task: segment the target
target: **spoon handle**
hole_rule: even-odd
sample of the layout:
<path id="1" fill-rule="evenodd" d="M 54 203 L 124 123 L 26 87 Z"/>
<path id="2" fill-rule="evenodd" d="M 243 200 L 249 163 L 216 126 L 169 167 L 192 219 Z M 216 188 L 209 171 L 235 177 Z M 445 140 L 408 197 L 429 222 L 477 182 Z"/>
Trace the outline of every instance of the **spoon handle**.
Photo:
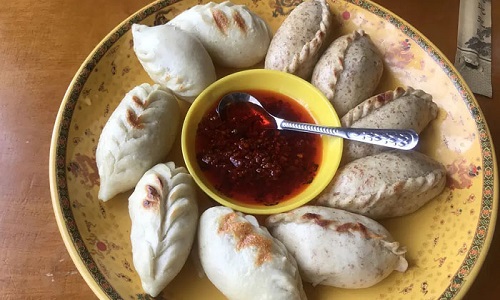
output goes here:
<path id="1" fill-rule="evenodd" d="M 309 133 L 323 134 L 340 137 L 345 139 L 367 143 L 404 150 L 408 150 L 412 149 L 417 145 L 419 138 L 418 134 L 412 130 L 384 129 L 352 128 L 330 127 L 304 123 L 294 122 L 283 120 L 279 125 L 282 129 L 291 130 Z"/>

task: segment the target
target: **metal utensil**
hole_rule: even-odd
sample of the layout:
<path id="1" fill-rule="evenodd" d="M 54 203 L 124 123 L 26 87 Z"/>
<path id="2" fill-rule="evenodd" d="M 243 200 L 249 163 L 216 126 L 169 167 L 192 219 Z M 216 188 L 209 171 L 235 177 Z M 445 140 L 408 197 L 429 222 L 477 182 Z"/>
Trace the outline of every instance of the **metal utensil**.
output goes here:
<path id="1" fill-rule="evenodd" d="M 295 122 L 276 117 L 268 112 L 256 98 L 249 94 L 241 92 L 233 92 L 222 97 L 216 109 L 220 117 L 224 116 L 225 110 L 229 105 L 240 102 L 250 103 L 257 106 L 275 122 L 277 130 L 289 130 L 309 133 L 322 134 L 339 137 L 350 140 L 404 150 L 409 150 L 414 148 L 417 144 L 419 140 L 418 134 L 413 130 L 385 129 L 355 128 L 329 127 L 306 123 Z"/>

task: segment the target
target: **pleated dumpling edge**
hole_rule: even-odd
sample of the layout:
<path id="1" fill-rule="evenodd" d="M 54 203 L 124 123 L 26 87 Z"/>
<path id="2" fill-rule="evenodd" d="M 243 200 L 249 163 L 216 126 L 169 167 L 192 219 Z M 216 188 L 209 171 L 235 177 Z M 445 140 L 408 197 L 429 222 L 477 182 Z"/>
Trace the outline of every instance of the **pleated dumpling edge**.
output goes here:
<path id="1" fill-rule="evenodd" d="M 131 237 L 133 260 L 134 267 L 140 277 L 144 291 L 155 298 L 178 274 L 184 265 L 189 255 L 194 241 L 198 219 L 198 208 L 195 183 L 184 167 L 176 167 L 172 161 L 167 163 L 156 165 L 144 174 L 129 199 L 129 212 L 132 224 L 131 231 Z"/>
<path id="2" fill-rule="evenodd" d="M 170 90 L 164 89 L 157 85 L 152 85 L 145 83 L 135 87 L 126 94 L 107 121 L 101 133 L 96 150 L 96 162 L 100 179 L 98 198 L 104 201 L 108 201 L 119 193 L 125 192 L 133 188 L 145 172 L 153 166 L 166 158 L 176 138 L 178 126 L 180 126 L 180 108 L 177 100 Z"/>
<path id="3" fill-rule="evenodd" d="M 132 31 L 134 47 L 134 51 L 142 66 L 152 80 L 163 87 L 170 89 L 180 98 L 186 101 L 191 102 L 209 85 L 216 80 L 216 73 L 212 60 L 207 51 L 199 40 L 192 34 L 179 28 L 166 24 L 149 27 L 149 26 L 138 24 L 132 24 Z"/>

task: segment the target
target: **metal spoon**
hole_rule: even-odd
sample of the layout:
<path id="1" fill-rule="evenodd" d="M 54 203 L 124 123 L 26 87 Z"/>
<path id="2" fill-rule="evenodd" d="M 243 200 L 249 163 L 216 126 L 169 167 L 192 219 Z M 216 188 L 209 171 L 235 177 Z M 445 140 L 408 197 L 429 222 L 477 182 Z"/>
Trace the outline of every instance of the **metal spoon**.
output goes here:
<path id="1" fill-rule="evenodd" d="M 346 139 L 393 148 L 404 150 L 409 150 L 414 148 L 417 144 L 419 140 L 418 134 L 412 130 L 386 129 L 354 128 L 329 127 L 306 123 L 295 122 L 276 117 L 268 112 L 256 98 L 249 94 L 241 92 L 234 92 L 224 95 L 220 101 L 216 110 L 219 116 L 223 117 L 226 109 L 229 105 L 240 102 L 250 103 L 259 107 L 274 121 L 278 130 L 289 130 L 309 133 L 322 134 L 339 137 Z"/>

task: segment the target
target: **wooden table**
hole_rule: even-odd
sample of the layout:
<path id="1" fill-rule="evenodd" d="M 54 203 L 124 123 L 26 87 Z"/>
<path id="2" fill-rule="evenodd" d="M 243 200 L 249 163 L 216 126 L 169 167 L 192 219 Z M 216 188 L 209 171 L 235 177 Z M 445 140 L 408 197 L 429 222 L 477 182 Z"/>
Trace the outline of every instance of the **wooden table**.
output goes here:
<path id="1" fill-rule="evenodd" d="M 52 0 L 48 1 L 19 0 L 15 1 L 2 1 L 0 8 L 0 233 L 0 299 L 95 299 L 94 295 L 77 271 L 64 246 L 55 221 L 50 198 L 48 172 L 49 145 L 56 114 L 65 91 L 77 69 L 96 44 L 121 21 L 151 1 L 147 0 L 124 1 L 120 0 Z M 455 55 L 458 15 L 458 0 L 433 1 L 429 0 L 378 0 L 379 3 L 405 19 L 425 35 L 452 61 Z M 484 266 L 468 294 L 468 299 L 489 299 L 500 293 L 500 230 L 497 230 Z M 493 99 L 477 96 L 491 131 L 496 148 L 500 149 L 500 119 L 497 114 L 500 109 L 500 69 L 493 66 Z M 500 60 L 500 22 L 493 22 L 493 62 Z M 494 6 L 493 19 L 498 20 L 500 16 L 500 9 Z"/>

